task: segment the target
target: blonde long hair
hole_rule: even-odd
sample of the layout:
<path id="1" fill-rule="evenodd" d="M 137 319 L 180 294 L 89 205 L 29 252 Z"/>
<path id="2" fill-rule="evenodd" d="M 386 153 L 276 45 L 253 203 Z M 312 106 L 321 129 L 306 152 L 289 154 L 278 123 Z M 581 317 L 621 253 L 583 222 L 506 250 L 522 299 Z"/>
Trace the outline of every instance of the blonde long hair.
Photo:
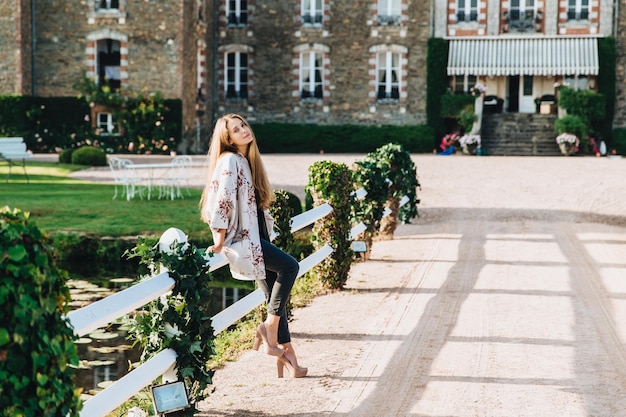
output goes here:
<path id="1" fill-rule="evenodd" d="M 218 160 L 222 154 L 227 152 L 234 153 L 238 153 L 236 146 L 229 143 L 228 123 L 232 121 L 239 120 L 245 124 L 251 131 L 252 140 L 248 147 L 247 155 L 245 155 L 249 162 L 251 169 L 254 185 L 257 192 L 257 203 L 262 209 L 268 209 L 274 199 L 274 194 L 261 158 L 255 135 L 250 126 L 243 116 L 236 114 L 227 114 L 217 120 L 210 142 L 209 149 L 206 160 L 207 172 L 207 176 L 204 189 L 200 201 L 201 217 L 203 221 L 208 222 L 208 214 L 205 209 L 206 204 L 211 181 Z"/>

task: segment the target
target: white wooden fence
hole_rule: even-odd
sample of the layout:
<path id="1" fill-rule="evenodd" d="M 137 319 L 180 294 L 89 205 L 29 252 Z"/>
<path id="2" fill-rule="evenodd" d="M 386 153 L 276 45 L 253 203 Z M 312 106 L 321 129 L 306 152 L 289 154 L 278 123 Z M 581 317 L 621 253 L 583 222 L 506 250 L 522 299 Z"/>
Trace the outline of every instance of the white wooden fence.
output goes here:
<path id="1" fill-rule="evenodd" d="M 77 335 L 83 336 L 128 314 L 155 299 L 168 293 L 174 286 L 174 279 L 165 271 L 113 295 L 71 312 L 67 316 Z M 144 388 L 152 384 L 155 379 L 163 375 L 164 382 L 177 380 L 174 368 L 177 355 L 173 349 L 165 349 L 85 402 L 80 417 L 102 417 L 113 411 Z M 233 324 L 264 302 L 265 298 L 261 289 L 257 289 L 211 318 L 215 335 L 219 333 Z M 334 209 L 327 203 L 293 217 L 291 231 L 295 232 L 330 214 Z M 300 262 L 299 278 L 332 253 L 334 249 L 330 245 L 326 245 Z M 171 228 L 165 231 L 159 240 L 160 250 L 167 251 L 175 240 L 181 243 L 188 241 L 186 235 L 179 229 Z M 228 264 L 226 258 L 222 253 L 206 258 L 212 272 Z M 367 228 L 361 223 L 352 228 L 350 238 L 353 240 Z M 361 189 L 355 192 L 356 199 L 363 199 L 367 193 Z M 401 200 L 401 206 L 408 201 L 406 197 Z"/>

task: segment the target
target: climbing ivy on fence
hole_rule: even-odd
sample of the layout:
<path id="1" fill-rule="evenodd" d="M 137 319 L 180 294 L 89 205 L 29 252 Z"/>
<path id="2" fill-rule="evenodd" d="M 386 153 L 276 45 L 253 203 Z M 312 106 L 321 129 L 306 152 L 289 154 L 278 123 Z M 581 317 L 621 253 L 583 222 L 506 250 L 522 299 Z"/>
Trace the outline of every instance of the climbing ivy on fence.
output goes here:
<path id="1" fill-rule="evenodd" d="M 356 184 L 362 187 L 367 193 L 365 198 L 357 202 L 357 218 L 366 225 L 367 229 L 363 235 L 365 241 L 368 249 L 371 248 L 373 239 L 380 227 L 380 222 L 383 216 L 386 203 L 389 197 L 389 182 L 385 176 L 383 169 L 373 154 L 367 154 L 363 160 L 355 162 L 355 172 L 354 176 Z"/>
<path id="2" fill-rule="evenodd" d="M 174 289 L 167 296 L 154 300 L 131 316 L 127 320 L 130 325 L 130 334 L 143 349 L 142 362 L 168 347 L 174 349 L 177 354 L 176 367 L 179 380 L 184 380 L 189 390 L 190 403 L 192 407 L 184 411 L 184 416 L 194 416 L 198 411 L 194 405 L 208 396 L 208 385 L 212 383 L 213 371 L 209 369 L 207 364 L 214 353 L 213 344 L 214 337 L 211 322 L 211 295 L 209 285 L 210 277 L 204 249 L 198 249 L 194 244 L 174 242 L 170 248 L 172 253 L 160 252 L 154 238 L 140 238 L 135 248 L 125 253 L 128 258 L 139 257 L 141 263 L 152 268 L 152 274 L 157 274 L 166 270 L 175 281 Z"/>
<path id="3" fill-rule="evenodd" d="M 56 267 L 54 250 L 49 244 L 49 238 L 30 219 L 29 213 L 4 206 L 0 211 L 0 324 L 0 415 L 8 417 L 36 416 L 47 417 L 60 417 L 77 416 L 80 408 L 80 389 L 75 389 L 73 366 L 77 366 L 79 361 L 77 349 L 74 343 L 76 337 L 64 315 L 68 312 L 69 289 L 66 285 L 67 273 Z"/>
<path id="4" fill-rule="evenodd" d="M 333 212 L 321 220 L 317 221 L 314 225 L 312 239 L 314 246 L 318 249 L 328 243 L 334 248 L 334 252 L 317 265 L 316 269 L 323 284 L 330 288 L 341 289 L 347 280 L 349 271 L 354 258 L 354 254 L 351 248 L 350 230 L 351 231 L 355 198 L 352 194 L 354 190 L 353 185 L 352 171 L 344 164 L 327 161 L 318 161 L 309 167 L 309 181 L 306 187 L 311 194 L 316 206 L 328 201 L 333 208 Z"/>

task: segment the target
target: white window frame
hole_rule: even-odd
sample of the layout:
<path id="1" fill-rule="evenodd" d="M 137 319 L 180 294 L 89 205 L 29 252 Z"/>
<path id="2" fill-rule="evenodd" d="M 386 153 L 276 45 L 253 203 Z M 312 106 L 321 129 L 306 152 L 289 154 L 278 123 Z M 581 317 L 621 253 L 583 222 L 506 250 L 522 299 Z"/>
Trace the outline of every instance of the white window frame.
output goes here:
<path id="1" fill-rule="evenodd" d="M 402 57 L 399 52 L 385 51 L 376 53 L 376 96 L 377 102 L 398 103 L 400 98 L 402 82 L 401 61 Z M 385 97 L 380 97 L 379 92 L 383 86 L 384 87 Z M 394 87 L 397 88 L 398 97 L 392 97 Z M 396 79 L 394 81 L 394 75 Z"/>
<path id="2" fill-rule="evenodd" d="M 378 0 L 377 6 L 378 16 L 378 24 L 399 25 L 401 17 L 402 11 L 402 5 L 401 0 Z"/>
<path id="3" fill-rule="evenodd" d="M 249 64 L 250 55 L 247 52 L 233 51 L 224 53 L 224 98 L 227 100 L 247 100 L 249 92 L 248 88 L 249 86 L 249 66 L 242 66 L 241 61 L 242 54 L 245 54 Z M 231 54 L 235 56 L 234 65 L 232 68 L 234 75 L 234 80 L 229 80 L 229 71 L 230 69 L 228 59 Z M 228 97 L 228 89 L 233 84 L 237 97 Z M 246 81 L 242 81 L 241 76 L 243 71 L 246 71 L 248 80 Z M 241 94 L 242 92 L 242 86 L 245 86 L 245 96 Z"/>
<path id="4" fill-rule="evenodd" d="M 248 25 L 249 10 L 247 0 L 226 0 L 226 17 L 227 25 L 232 26 L 243 27 Z M 231 23 L 230 20 L 231 13 L 233 13 L 237 19 L 237 23 Z M 242 24 L 241 19 L 242 14 L 246 14 L 246 21 Z M 234 10 L 231 10 L 231 2 L 234 2 L 235 4 Z M 242 6 L 242 1 L 246 1 L 246 6 L 244 9 Z"/>
<path id="5" fill-rule="evenodd" d="M 317 26 L 321 26 L 323 22 L 324 8 L 324 0 L 301 0 L 301 20 L 303 25 Z"/>
<path id="6" fill-rule="evenodd" d="M 590 0 L 568 0 L 567 13 L 568 19 L 569 21 L 574 20 L 588 20 L 590 13 Z M 587 16 L 582 17 L 584 12 Z"/>
<path id="7" fill-rule="evenodd" d="M 478 0 L 457 0 L 457 23 L 470 22 L 478 22 Z M 464 18 L 460 20 L 459 16 L 463 13 Z"/>
<path id="8" fill-rule="evenodd" d="M 312 50 L 300 52 L 299 63 L 299 90 L 301 101 L 313 101 L 317 102 L 323 100 L 324 82 L 324 56 L 323 52 Z M 310 95 L 306 97 L 303 96 L 303 92 L 307 91 Z M 321 94 L 317 97 L 316 92 L 318 87 Z M 319 77 L 320 81 L 317 81 L 316 73 Z"/>
<path id="9" fill-rule="evenodd" d="M 112 4 L 114 0 L 96 0 L 97 2 L 97 9 L 100 10 L 119 10 L 119 5 L 121 1 L 122 0 L 117 0 L 117 4 L 118 3 L 117 7 L 112 7 Z"/>
<path id="10" fill-rule="evenodd" d="M 453 91 L 456 94 L 469 93 L 471 88 L 477 83 L 478 77 L 472 74 L 466 74 L 460 75 L 455 76 Z M 458 91 L 457 87 L 462 85 L 462 89 Z"/>
<path id="11" fill-rule="evenodd" d="M 97 112 L 96 117 L 96 129 L 100 130 L 100 134 L 109 135 L 113 134 L 116 127 L 113 115 L 113 113 L 109 112 Z M 104 117 L 104 120 L 101 118 Z"/>
<path id="12" fill-rule="evenodd" d="M 577 91 L 589 89 L 589 77 L 586 75 L 566 75 L 564 78 L 564 84 Z"/>
<path id="13" fill-rule="evenodd" d="M 510 0 L 509 23 L 510 30 L 516 29 L 520 31 L 534 30 L 537 8 L 536 2 L 533 0 Z M 518 13 L 518 19 L 514 20 L 511 18 L 515 9 Z M 525 16 L 531 11 L 531 18 L 526 20 Z M 512 6 L 514 1 L 518 3 L 516 6 Z M 530 5 L 526 3 L 532 3 Z"/>

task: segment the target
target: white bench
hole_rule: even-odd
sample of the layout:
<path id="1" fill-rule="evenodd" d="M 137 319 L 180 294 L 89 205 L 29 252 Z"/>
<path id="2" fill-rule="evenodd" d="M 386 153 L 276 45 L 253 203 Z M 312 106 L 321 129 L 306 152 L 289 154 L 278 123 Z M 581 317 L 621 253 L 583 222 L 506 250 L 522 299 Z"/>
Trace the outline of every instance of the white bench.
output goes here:
<path id="1" fill-rule="evenodd" d="M 7 183 L 11 174 L 11 169 L 13 165 L 21 165 L 24 171 L 28 183 L 29 179 L 25 166 L 26 159 L 32 158 L 32 153 L 28 151 L 22 137 L 10 137 L 8 138 L 0 138 L 0 158 L 8 163 L 9 171 L 6 180 Z"/>

